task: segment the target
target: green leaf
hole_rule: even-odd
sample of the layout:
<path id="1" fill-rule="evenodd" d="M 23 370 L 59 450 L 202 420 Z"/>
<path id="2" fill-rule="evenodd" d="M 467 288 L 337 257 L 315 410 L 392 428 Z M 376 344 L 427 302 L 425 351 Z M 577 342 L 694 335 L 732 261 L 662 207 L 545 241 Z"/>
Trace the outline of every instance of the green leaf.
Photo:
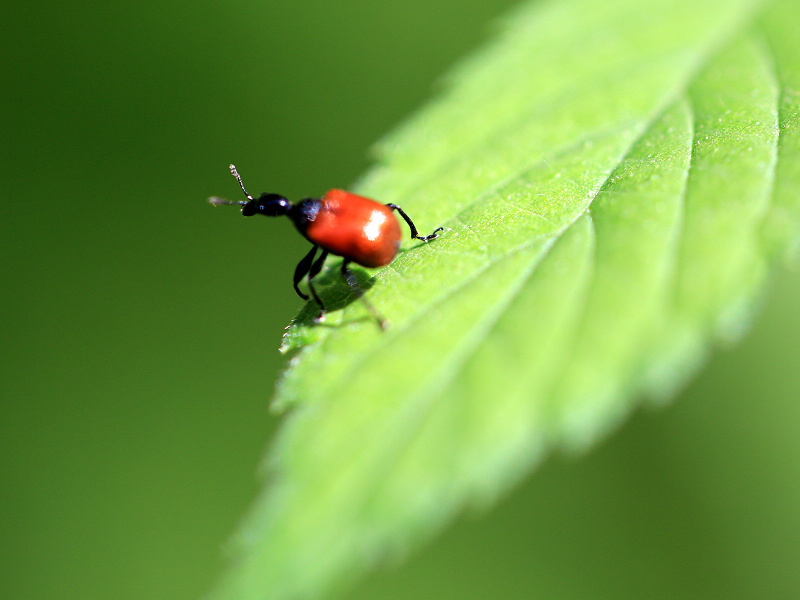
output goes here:
<path id="1" fill-rule="evenodd" d="M 409 243 L 394 264 L 374 273 L 368 298 L 393 324 L 384 334 L 338 279 L 335 261 L 322 297 L 334 308 L 326 325 L 312 325 L 315 307 L 306 307 L 287 333 L 283 350 L 293 355 L 275 398 L 277 408 L 294 407 L 266 460 L 266 488 L 239 533 L 235 561 L 212 598 L 317 598 L 338 590 L 378 562 L 403 556 L 467 506 L 487 506 L 555 447 L 584 449 L 612 430 L 643 397 L 666 399 L 696 370 L 713 340 L 735 339 L 746 327 L 772 258 L 796 250 L 800 221 L 800 55 L 796 32 L 798 3 L 698 0 L 606 1 L 571 0 L 526 6 L 513 13 L 498 40 L 455 70 L 444 93 L 380 146 L 381 161 L 357 187 L 361 193 L 403 206 L 424 233 L 443 224 L 449 231 L 430 244 Z"/>

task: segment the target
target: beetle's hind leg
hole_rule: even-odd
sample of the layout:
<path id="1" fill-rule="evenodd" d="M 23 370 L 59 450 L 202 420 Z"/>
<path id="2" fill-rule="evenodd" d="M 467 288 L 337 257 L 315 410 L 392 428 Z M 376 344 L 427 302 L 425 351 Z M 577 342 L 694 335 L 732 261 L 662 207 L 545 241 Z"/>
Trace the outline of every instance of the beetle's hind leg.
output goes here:
<path id="1" fill-rule="evenodd" d="M 408 215 L 397 205 L 389 203 L 385 205 L 392 210 L 396 210 L 409 226 L 411 231 L 411 235 L 412 239 L 418 239 L 425 242 L 438 238 L 438 233 L 444 231 L 444 227 L 440 227 L 434 230 L 433 233 L 427 236 L 420 236 L 416 227 Z"/>

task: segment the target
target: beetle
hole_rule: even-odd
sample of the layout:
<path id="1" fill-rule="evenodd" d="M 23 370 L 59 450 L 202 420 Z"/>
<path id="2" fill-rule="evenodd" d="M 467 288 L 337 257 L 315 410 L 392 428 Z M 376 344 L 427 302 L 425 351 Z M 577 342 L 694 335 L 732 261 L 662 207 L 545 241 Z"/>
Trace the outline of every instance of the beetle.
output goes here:
<path id="1" fill-rule="evenodd" d="M 257 199 L 248 193 L 235 166 L 230 164 L 230 171 L 237 180 L 246 198 L 244 201 L 233 201 L 217 197 L 208 198 L 212 205 L 240 205 L 242 215 L 248 217 L 258 214 L 271 217 L 288 216 L 300 233 L 312 244 L 312 248 L 296 267 L 293 279 L 294 289 L 301 298 L 309 301 L 309 297 L 297 287 L 305 277 L 312 297 L 321 310 L 316 322 L 324 321 L 326 310 L 312 282 L 320 272 L 328 255 L 333 254 L 344 258 L 340 271 L 352 290 L 358 295 L 383 330 L 388 324 L 365 298 L 349 266 L 352 262 L 368 268 L 374 268 L 391 264 L 398 252 L 402 236 L 401 228 L 392 211 L 397 211 L 410 228 L 411 238 L 427 242 L 437 238 L 444 228 L 440 227 L 427 236 L 421 236 L 412 220 L 398 205 L 386 204 L 339 189 L 331 189 L 320 198 L 306 198 L 294 204 L 279 194 L 264 192 Z M 314 259 L 321 248 L 320 257 Z"/>

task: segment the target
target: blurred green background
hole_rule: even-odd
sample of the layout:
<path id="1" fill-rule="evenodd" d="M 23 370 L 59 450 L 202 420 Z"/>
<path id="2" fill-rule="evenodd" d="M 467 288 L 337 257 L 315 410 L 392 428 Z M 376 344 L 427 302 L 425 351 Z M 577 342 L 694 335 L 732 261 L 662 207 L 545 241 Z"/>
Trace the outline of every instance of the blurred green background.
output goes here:
<path id="1" fill-rule="evenodd" d="M 296 198 L 350 184 L 369 164 L 368 147 L 432 94 L 437 79 L 459 57 L 477 47 L 512 1 L 368 2 L 169 2 L 106 3 L 86 1 L 66 4 L 32 2 L 5 6 L 2 76 L 2 201 L 0 207 L 3 354 L 0 411 L 0 597 L 12 599 L 194 599 L 208 589 L 224 564 L 224 542 L 259 489 L 254 471 L 276 424 L 266 408 L 282 359 L 277 350 L 283 328 L 302 304 L 291 289 L 291 274 L 308 246 L 286 223 L 241 219 L 235 210 L 212 209 L 204 200 L 211 194 L 239 197 L 226 165 L 235 162 L 251 192 L 274 191 Z M 587 457 L 556 457 L 487 516 L 469 515 L 400 570 L 373 574 L 350 598 L 800 598 L 800 373 L 799 275 L 779 272 L 753 331 L 740 347 L 715 355 L 708 368 L 669 410 L 641 411 L 618 434 Z"/>

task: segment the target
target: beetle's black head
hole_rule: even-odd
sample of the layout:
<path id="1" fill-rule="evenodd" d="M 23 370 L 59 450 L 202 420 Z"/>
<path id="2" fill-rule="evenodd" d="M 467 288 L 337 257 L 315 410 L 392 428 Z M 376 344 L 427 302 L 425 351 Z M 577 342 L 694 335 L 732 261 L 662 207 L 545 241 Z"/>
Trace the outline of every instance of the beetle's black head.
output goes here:
<path id="1" fill-rule="evenodd" d="M 285 198 L 277 194 L 268 193 L 264 193 L 257 199 L 252 199 L 246 202 L 242 203 L 241 213 L 245 216 L 252 216 L 256 214 L 260 214 L 266 216 L 280 216 L 288 214 L 292 206 L 290 202 Z"/>
<path id="2" fill-rule="evenodd" d="M 243 192 L 247 200 L 243 201 L 232 201 L 217 197 L 209 198 L 209 202 L 215 206 L 222 205 L 240 205 L 243 216 L 252 216 L 256 214 L 260 214 L 266 216 L 280 216 L 289 214 L 292 208 L 292 204 L 285 198 L 277 194 L 269 193 L 263 193 L 257 200 L 248 194 L 234 165 L 230 165 L 230 171 L 238 181 Z"/>

